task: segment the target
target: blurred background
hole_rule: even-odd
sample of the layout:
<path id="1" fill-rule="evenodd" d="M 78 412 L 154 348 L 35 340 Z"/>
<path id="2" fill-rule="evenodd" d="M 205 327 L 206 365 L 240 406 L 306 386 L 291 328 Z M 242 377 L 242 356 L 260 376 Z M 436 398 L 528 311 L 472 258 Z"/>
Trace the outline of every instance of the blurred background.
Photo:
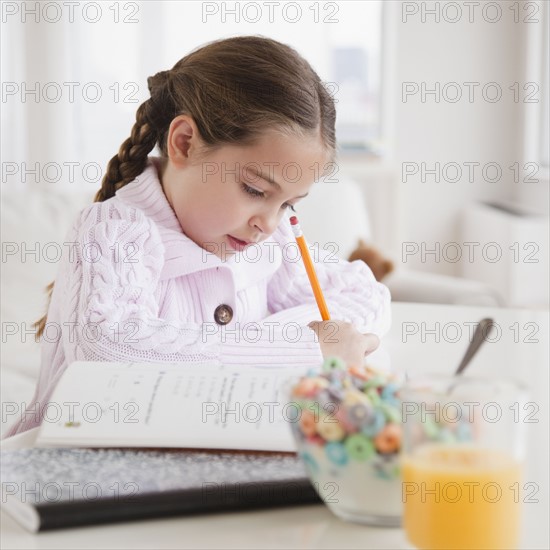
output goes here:
<path id="1" fill-rule="evenodd" d="M 43 267 L 55 272 L 55 247 L 44 250 L 51 224 L 69 224 L 75 210 L 67 197 L 85 196 L 87 202 L 99 186 L 104 168 L 129 134 L 138 105 L 148 97 L 147 77 L 172 66 L 188 52 L 212 40 L 243 34 L 265 35 L 292 45 L 310 62 L 337 101 L 338 169 L 328 190 L 319 185 L 318 194 L 298 207 L 310 242 L 337 241 L 340 255 L 347 258 L 361 237 L 383 259 L 390 259 L 395 269 L 384 277 L 395 300 L 548 309 L 548 212 L 549 208 L 548 149 L 548 3 L 543 1 L 509 2 L 410 2 L 369 0 L 361 2 L 195 2 L 191 1 L 93 2 L 2 2 L 2 162 L 3 266 L 12 281 L 25 275 L 9 267 L 38 259 Z M 38 256 L 28 255 L 28 243 L 41 242 Z"/>

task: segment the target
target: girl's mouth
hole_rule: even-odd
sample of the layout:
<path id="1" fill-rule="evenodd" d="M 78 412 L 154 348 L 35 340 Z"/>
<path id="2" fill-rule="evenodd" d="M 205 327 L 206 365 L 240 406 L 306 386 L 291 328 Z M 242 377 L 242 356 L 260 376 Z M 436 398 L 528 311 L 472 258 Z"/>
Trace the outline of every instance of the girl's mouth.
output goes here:
<path id="1" fill-rule="evenodd" d="M 232 248 L 239 251 L 244 249 L 249 243 L 246 242 L 235 238 L 230 235 L 228 235 L 228 239 Z"/>

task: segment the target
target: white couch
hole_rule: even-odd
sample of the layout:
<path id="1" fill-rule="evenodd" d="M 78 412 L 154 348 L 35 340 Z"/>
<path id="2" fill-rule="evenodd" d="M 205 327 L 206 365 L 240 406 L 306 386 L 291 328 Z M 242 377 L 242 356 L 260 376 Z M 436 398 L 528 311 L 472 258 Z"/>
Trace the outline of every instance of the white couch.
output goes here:
<path id="1" fill-rule="evenodd" d="M 40 348 L 33 338 L 32 323 L 43 315 L 47 304 L 45 286 L 55 278 L 59 260 L 58 255 L 64 244 L 64 238 L 78 210 L 92 200 L 93 192 L 67 193 L 60 191 L 31 190 L 21 191 L 4 189 L 2 193 L 1 215 L 2 253 L 1 300 L 2 346 L 0 352 L 1 381 L 0 396 L 2 407 L 1 435 L 13 423 L 14 417 L 5 415 L 8 406 L 22 408 L 32 397 L 39 370 L 40 360 Z"/>
<path id="2" fill-rule="evenodd" d="M 297 208 L 299 218 L 310 247 L 315 246 L 331 251 L 337 249 L 340 257 L 347 259 L 356 248 L 360 239 L 370 242 L 372 233 L 369 214 L 361 186 L 354 179 L 341 175 L 336 183 L 317 182 L 312 186 L 308 198 L 299 203 Z M 504 301 L 495 288 L 487 284 L 461 278 L 412 270 L 400 264 L 400 260 L 381 250 L 387 256 L 394 261 L 397 268 L 382 281 L 390 290 L 393 301 L 408 302 L 420 302 L 478 306 L 500 307 L 504 305 Z"/>
<path id="3" fill-rule="evenodd" d="M 67 246 L 63 241 L 78 211 L 93 200 L 94 190 L 74 191 L 32 189 L 25 191 L 10 190 L 2 193 L 1 216 L 2 241 L 1 318 L 2 325 L 1 374 L 2 381 L 0 398 L 3 405 L 10 402 L 22 407 L 32 396 L 39 369 L 40 359 L 39 344 L 34 341 L 32 323 L 44 314 L 46 303 L 45 286 L 54 279 L 63 246 Z M 307 200 L 300 204 L 298 211 L 299 218 L 310 246 L 316 242 L 321 247 L 334 242 L 340 256 L 346 259 L 356 246 L 359 237 L 368 240 L 370 235 L 369 219 L 359 186 L 354 181 L 341 179 L 338 184 L 316 183 Z M 399 269 L 387 281 L 394 300 L 403 301 L 488 305 L 498 305 L 491 289 L 483 285 L 449 277 L 411 272 Z M 3 435 L 7 427 L 3 413 L 1 430 Z"/>

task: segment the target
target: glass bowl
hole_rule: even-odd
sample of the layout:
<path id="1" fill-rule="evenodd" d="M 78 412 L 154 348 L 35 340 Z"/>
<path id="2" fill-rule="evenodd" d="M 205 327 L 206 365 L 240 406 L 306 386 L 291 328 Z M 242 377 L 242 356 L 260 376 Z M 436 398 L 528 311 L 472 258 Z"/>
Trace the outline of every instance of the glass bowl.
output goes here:
<path id="1" fill-rule="evenodd" d="M 312 482 L 319 495 L 334 514 L 344 520 L 386 527 L 401 526 L 402 507 L 400 467 L 401 433 L 401 404 L 398 394 L 402 383 L 395 375 L 378 372 L 368 367 L 348 367 L 337 356 L 324 360 L 321 372 L 313 371 L 288 385 L 286 389 L 288 401 L 291 405 L 288 410 L 293 412 L 290 424 L 299 455 L 303 461 Z"/>

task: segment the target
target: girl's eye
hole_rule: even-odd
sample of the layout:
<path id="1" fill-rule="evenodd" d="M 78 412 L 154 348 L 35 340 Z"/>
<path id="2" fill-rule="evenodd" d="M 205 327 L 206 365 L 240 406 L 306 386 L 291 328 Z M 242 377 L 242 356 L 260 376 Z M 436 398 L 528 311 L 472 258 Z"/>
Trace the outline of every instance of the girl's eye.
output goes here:
<path id="1" fill-rule="evenodd" d="M 264 192 L 260 191 L 257 190 L 251 187 L 244 183 L 241 183 L 242 187 L 245 192 L 253 197 L 260 198 L 265 197 Z M 286 203 L 281 207 L 284 209 L 290 208 L 293 212 L 296 212 L 295 208 L 291 205 L 287 203 Z"/>
<path id="2" fill-rule="evenodd" d="M 244 183 L 242 183 L 242 187 L 246 193 L 247 193 L 255 197 L 263 197 L 264 193 L 253 188 Z"/>

